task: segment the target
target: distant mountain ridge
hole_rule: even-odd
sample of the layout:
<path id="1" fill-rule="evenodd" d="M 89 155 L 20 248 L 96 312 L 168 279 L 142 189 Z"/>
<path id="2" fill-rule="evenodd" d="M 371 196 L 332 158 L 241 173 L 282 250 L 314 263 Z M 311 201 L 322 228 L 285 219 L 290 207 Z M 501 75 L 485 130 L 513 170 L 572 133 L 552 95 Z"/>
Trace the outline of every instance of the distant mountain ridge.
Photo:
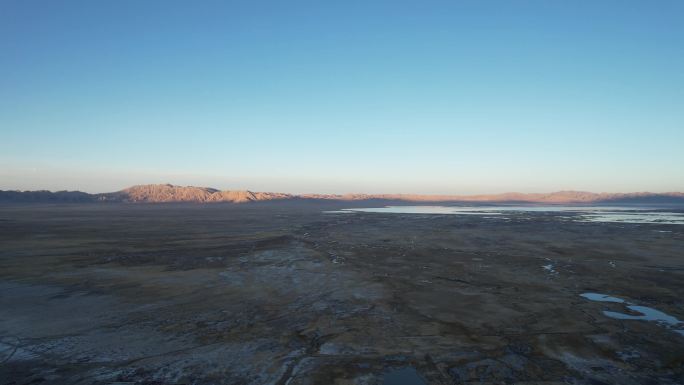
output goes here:
<path id="1" fill-rule="evenodd" d="M 412 202 L 431 202 L 528 203 L 563 204 L 631 203 L 684 203 L 684 193 L 680 192 L 652 193 L 648 192 L 626 193 L 597 193 L 577 191 L 561 191 L 549 193 L 512 193 L 477 195 L 428 195 L 406 194 L 293 194 L 269 192 L 254 192 L 246 190 L 220 190 L 206 187 L 182 186 L 167 184 L 136 185 L 113 193 L 90 194 L 78 191 L 0 191 L 0 202 L 9 203 L 76 203 L 99 202 L 152 203 L 216 203 L 220 202 L 241 203 L 280 200 L 295 200 L 366 201 L 370 200 Z"/>
<path id="2" fill-rule="evenodd" d="M 169 184 L 161 184 L 157 185 L 143 185 L 133 186 L 115 193 L 99 194 L 99 200 L 104 201 L 139 202 L 155 203 L 178 202 L 195 202 L 199 203 L 222 202 L 242 203 L 254 201 L 260 201 L 292 198 L 293 196 L 289 194 L 264 192 L 238 191 L 233 190 L 229 191 L 222 191 L 214 188 L 187 186 L 176 186 Z"/>

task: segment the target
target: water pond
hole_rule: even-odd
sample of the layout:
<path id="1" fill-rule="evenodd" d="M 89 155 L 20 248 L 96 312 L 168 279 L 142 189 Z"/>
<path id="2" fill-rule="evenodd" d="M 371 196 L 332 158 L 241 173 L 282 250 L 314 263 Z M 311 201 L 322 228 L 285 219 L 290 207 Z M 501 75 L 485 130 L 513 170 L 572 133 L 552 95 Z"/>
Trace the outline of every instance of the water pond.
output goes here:
<path id="1" fill-rule="evenodd" d="M 579 295 L 591 301 L 616 303 L 624 304 L 626 309 L 631 313 L 619 312 L 604 310 L 603 314 L 610 318 L 622 320 L 639 320 L 656 322 L 658 324 L 684 336 L 684 323 L 675 317 L 651 307 L 636 305 L 630 302 L 617 297 L 599 293 L 584 293 Z"/>

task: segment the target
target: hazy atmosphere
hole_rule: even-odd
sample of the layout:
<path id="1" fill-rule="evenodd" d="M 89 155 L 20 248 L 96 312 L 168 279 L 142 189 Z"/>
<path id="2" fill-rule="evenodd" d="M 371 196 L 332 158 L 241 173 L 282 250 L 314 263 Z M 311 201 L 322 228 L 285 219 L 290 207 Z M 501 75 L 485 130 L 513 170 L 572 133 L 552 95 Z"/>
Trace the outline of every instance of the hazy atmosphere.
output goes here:
<path id="1" fill-rule="evenodd" d="M 3 1 L 0 6 L 0 189 L 114 191 L 134 184 L 163 183 L 298 193 L 428 193 L 451 194 L 577 190 L 616 192 L 684 190 L 684 108 L 684 1 L 447 1 L 443 2 L 367 1 L 322 2 L 204 1 L 190 5 L 182 1 Z"/>

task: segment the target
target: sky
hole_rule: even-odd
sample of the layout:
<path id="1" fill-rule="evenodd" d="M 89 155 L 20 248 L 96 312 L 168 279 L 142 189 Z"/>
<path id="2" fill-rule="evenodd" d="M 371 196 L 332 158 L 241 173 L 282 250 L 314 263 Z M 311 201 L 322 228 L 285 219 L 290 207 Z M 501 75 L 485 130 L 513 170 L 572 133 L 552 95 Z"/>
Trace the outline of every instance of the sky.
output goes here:
<path id="1" fill-rule="evenodd" d="M 162 183 L 298 193 L 383 193 L 458 194 L 576 190 L 601 192 L 684 191 L 684 1 L 575 0 L 371 1 L 211 1 L 136 0 L 74 1 L 0 0 L 0 189 L 114 191 L 136 184 Z"/>

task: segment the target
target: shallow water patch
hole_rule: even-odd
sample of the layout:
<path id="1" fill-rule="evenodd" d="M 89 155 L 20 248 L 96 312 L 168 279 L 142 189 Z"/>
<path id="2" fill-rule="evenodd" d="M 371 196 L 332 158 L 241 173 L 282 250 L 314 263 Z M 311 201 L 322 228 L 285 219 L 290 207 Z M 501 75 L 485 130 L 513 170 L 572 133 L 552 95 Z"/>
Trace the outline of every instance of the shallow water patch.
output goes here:
<path id="1" fill-rule="evenodd" d="M 648 212 L 644 211 L 634 212 L 607 211 L 605 212 L 597 212 L 585 214 L 583 215 L 584 221 L 591 222 L 604 222 L 621 223 L 644 224 L 684 224 L 684 214 L 680 213 L 664 212 Z"/>
<path id="2" fill-rule="evenodd" d="M 477 215 L 484 215 L 493 216 L 500 215 L 495 208 L 443 206 L 385 206 L 387 207 L 364 208 L 343 209 L 343 211 L 354 212 L 379 213 L 410 214 L 442 214 Z"/>
<path id="3" fill-rule="evenodd" d="M 681 212 L 681 208 L 664 210 L 646 206 L 642 207 L 634 206 L 583 206 L 561 205 L 511 205 L 463 206 L 408 205 L 404 206 L 393 206 L 362 208 L 352 208 L 329 211 L 323 213 L 349 213 L 354 212 L 377 213 L 412 214 L 480 215 L 490 219 L 510 219 L 500 216 L 506 213 L 569 213 L 574 215 L 558 215 L 559 218 L 568 219 L 574 219 L 586 222 L 604 222 L 654 224 L 684 224 L 684 212 Z M 519 216 L 515 220 L 531 220 L 534 219 Z"/>
<path id="4" fill-rule="evenodd" d="M 542 266 L 542 267 L 545 271 L 551 275 L 557 275 L 558 273 L 555 269 L 555 268 L 554 264 L 550 263 L 551 264 L 543 265 Z"/>
<path id="5" fill-rule="evenodd" d="M 604 315 L 610 318 L 622 320 L 639 320 L 652 321 L 677 333 L 684 336 L 684 322 L 671 315 L 650 307 L 637 305 L 619 298 L 599 293 L 584 293 L 579 295 L 592 301 L 616 303 L 624 304 L 626 309 L 636 314 L 631 314 L 605 310 L 603 312 Z"/>
<path id="6" fill-rule="evenodd" d="M 623 320 L 640 320 L 653 321 L 667 327 L 680 334 L 684 335 L 684 323 L 675 317 L 655 309 L 646 306 L 628 305 L 627 308 L 633 312 L 639 313 L 639 315 L 634 315 L 610 311 L 604 311 L 603 314 L 611 318 Z"/>
<path id="7" fill-rule="evenodd" d="M 625 303 L 625 301 L 619 298 L 603 294 L 597 293 L 588 292 L 586 293 L 580 294 L 580 296 L 590 300 L 592 301 L 603 302 Z"/>

